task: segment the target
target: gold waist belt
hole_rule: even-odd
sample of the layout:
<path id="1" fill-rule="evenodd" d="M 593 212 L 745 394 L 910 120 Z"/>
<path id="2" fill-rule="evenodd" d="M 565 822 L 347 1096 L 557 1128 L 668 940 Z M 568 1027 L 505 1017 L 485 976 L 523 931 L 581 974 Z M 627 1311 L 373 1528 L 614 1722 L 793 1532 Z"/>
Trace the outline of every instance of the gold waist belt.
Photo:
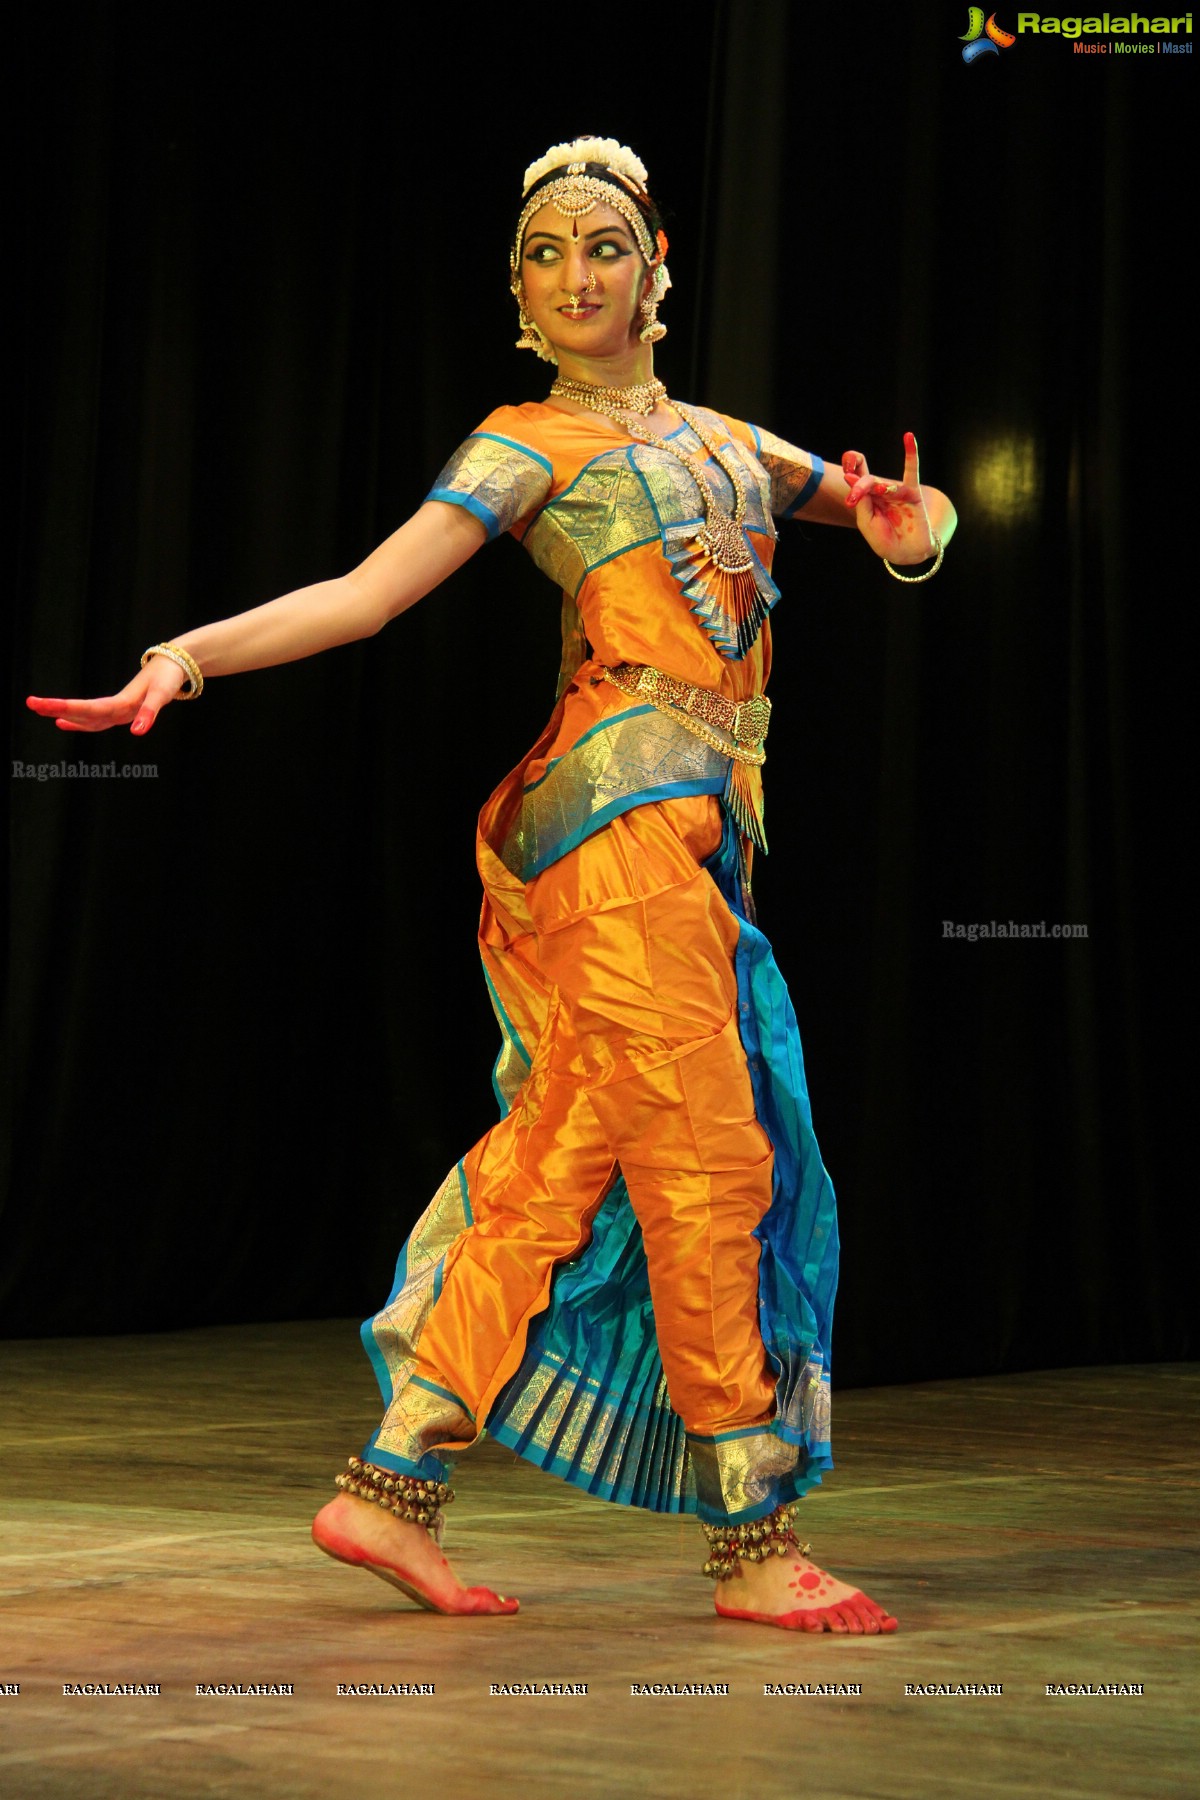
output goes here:
<path id="1" fill-rule="evenodd" d="M 694 735 L 739 763 L 759 768 L 765 761 L 765 743 L 771 711 L 771 700 L 760 694 L 736 703 L 717 692 L 689 683 L 649 665 L 624 664 L 602 668 L 603 678 L 631 698 L 639 698 L 676 721 Z"/>

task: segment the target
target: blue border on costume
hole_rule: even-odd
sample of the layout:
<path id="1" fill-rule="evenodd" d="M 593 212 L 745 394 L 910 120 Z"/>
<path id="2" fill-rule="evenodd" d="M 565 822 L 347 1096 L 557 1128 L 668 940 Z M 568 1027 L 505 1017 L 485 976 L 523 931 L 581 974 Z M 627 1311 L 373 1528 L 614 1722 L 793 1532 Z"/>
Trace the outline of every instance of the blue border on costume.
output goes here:
<path id="1" fill-rule="evenodd" d="M 485 439 L 496 442 L 522 453 L 541 465 L 552 477 L 553 466 L 550 460 L 524 443 L 496 433 L 482 431 L 471 434 L 472 439 Z"/>
<path id="2" fill-rule="evenodd" d="M 798 495 L 784 512 L 774 516 L 782 520 L 793 519 L 813 496 L 820 484 L 826 469 L 825 460 L 816 452 L 806 452 L 810 460 L 811 468 L 810 476 Z M 747 422 L 755 440 L 756 453 L 761 462 L 762 455 L 761 429 L 752 423 Z"/>
<path id="3" fill-rule="evenodd" d="M 609 715 L 586 730 L 573 743 L 570 749 L 550 761 L 542 775 L 535 781 L 526 785 L 522 791 L 523 795 L 535 792 L 557 767 L 562 762 L 583 744 L 599 732 L 608 729 L 618 722 L 659 710 L 646 703 Z"/>
<path id="4" fill-rule="evenodd" d="M 628 446 L 616 446 L 589 459 L 565 488 L 545 503 L 540 512 L 549 512 L 561 501 L 568 497 L 586 472 L 615 456 L 621 459 L 642 485 L 656 525 L 655 531 L 647 537 L 624 545 L 619 549 L 585 566 L 571 597 L 575 599 L 586 580 L 596 569 L 633 551 L 661 541 L 663 527 L 660 514 L 644 475 L 632 455 L 639 445 L 636 440 Z M 665 438 L 674 437 L 688 427 L 682 425 L 672 432 L 664 434 Z"/>
<path id="5" fill-rule="evenodd" d="M 425 497 L 425 502 L 434 501 L 456 505 L 466 510 L 483 523 L 487 532 L 488 541 L 492 541 L 501 534 L 501 524 L 497 515 L 483 503 L 477 500 L 474 495 L 451 489 L 433 488 Z"/>
<path id="6" fill-rule="evenodd" d="M 552 851 L 535 863 L 524 866 L 518 878 L 527 883 L 621 814 L 649 802 L 709 794 L 723 795 L 727 781 L 727 772 L 715 777 L 644 787 L 618 798 L 591 814 L 584 824 L 556 843 Z"/>
<path id="7" fill-rule="evenodd" d="M 438 501 L 462 507 L 484 524 L 489 541 L 494 540 L 505 528 L 498 514 L 474 495 L 459 489 L 435 487 L 424 496 L 426 501 Z M 553 478 L 553 467 L 549 460 L 528 446 L 495 433 L 476 432 L 464 442 L 488 439 L 524 455 L 542 467 Z"/>
<path id="8" fill-rule="evenodd" d="M 817 453 L 810 453 L 812 466 L 810 477 L 796 498 L 780 517 L 784 519 L 794 518 L 813 496 L 819 487 L 826 468 L 824 460 Z"/>
<path id="9" fill-rule="evenodd" d="M 410 1379 L 409 1385 L 418 1387 L 438 1397 L 449 1401 L 460 1409 L 471 1422 L 475 1424 L 475 1417 L 459 1396 L 452 1391 L 428 1380 L 427 1378 L 414 1374 Z"/>

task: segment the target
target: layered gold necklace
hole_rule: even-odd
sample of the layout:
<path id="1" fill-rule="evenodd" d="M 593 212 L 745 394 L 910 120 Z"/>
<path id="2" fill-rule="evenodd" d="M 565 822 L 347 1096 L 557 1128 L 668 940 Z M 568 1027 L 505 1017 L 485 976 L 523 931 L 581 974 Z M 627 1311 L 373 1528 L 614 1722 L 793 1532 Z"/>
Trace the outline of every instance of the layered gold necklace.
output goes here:
<path id="1" fill-rule="evenodd" d="M 719 439 L 709 424 L 691 407 L 667 398 L 667 388 L 657 380 L 623 389 L 559 378 L 549 391 L 619 423 L 634 440 L 666 452 L 686 468 L 697 486 L 704 511 L 703 523 L 664 547 L 676 579 L 718 650 L 730 660 L 740 660 L 757 639 L 764 619 L 779 592 L 752 547 L 745 530 L 746 500 L 744 481 L 732 441 Z M 678 414 L 729 481 L 734 503 L 732 512 L 725 509 L 705 471 L 705 458 L 650 430 L 642 421 L 661 400 Z"/>
<path id="2" fill-rule="evenodd" d="M 559 376 L 550 389 L 551 395 L 571 399 L 591 410 L 612 413 L 613 409 L 647 415 L 653 411 L 660 400 L 666 400 L 667 392 L 666 385 L 654 377 L 648 382 L 621 387 L 609 387 Z"/>

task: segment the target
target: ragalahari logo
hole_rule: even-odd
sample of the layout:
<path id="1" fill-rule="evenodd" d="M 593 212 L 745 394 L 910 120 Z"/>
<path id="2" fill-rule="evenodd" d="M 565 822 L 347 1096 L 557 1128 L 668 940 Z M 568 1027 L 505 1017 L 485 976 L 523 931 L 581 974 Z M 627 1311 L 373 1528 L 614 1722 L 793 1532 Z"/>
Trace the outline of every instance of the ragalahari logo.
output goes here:
<path id="1" fill-rule="evenodd" d="M 960 40 L 964 45 L 962 53 L 964 61 L 969 64 L 984 54 L 999 54 L 999 49 L 1012 47 L 1016 40 L 1014 35 L 1005 31 L 997 25 L 994 13 L 985 19 L 982 7 L 972 5 L 969 10 L 969 29 Z"/>

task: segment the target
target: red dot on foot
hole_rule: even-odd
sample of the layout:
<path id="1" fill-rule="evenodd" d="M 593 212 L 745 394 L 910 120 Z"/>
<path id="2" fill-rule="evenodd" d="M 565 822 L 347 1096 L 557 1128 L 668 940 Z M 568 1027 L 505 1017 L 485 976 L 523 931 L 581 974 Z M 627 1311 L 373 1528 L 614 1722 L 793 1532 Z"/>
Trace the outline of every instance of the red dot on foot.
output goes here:
<path id="1" fill-rule="evenodd" d="M 817 1573 L 809 1571 L 801 1576 L 799 1582 L 800 1586 L 810 1591 L 818 1588 L 821 1584 L 821 1578 Z"/>

